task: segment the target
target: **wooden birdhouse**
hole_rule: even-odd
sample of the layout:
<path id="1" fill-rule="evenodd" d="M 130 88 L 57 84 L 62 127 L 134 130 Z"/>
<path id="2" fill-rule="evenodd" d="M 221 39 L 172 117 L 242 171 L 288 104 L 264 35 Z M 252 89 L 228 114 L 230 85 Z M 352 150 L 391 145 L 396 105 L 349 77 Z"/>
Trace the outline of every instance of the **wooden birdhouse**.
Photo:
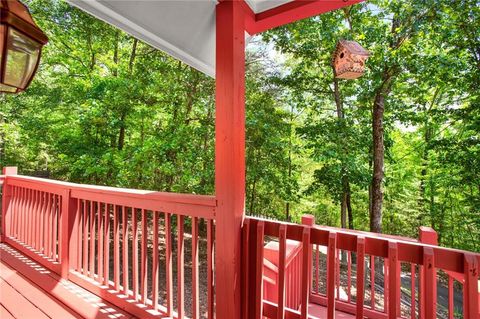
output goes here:
<path id="1" fill-rule="evenodd" d="M 342 79 L 354 79 L 358 78 L 364 74 L 365 68 L 365 61 L 370 56 L 370 52 L 363 48 L 361 45 L 354 41 L 340 40 L 337 45 L 332 61 L 335 72 L 335 77 Z"/>

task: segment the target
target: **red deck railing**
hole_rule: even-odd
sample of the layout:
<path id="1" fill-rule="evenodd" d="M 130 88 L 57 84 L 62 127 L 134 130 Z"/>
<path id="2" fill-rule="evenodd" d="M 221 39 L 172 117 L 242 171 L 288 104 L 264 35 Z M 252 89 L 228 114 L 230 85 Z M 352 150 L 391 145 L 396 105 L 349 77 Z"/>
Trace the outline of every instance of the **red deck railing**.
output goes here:
<path id="1" fill-rule="evenodd" d="M 311 318 L 308 312 L 308 304 L 316 304 L 326 307 L 327 318 L 333 318 L 336 310 L 351 314 L 358 318 L 437 318 L 437 282 L 441 271 L 450 274 L 448 287 L 449 295 L 447 318 L 458 317 L 453 308 L 453 277 L 463 283 L 463 318 L 479 318 L 479 308 L 478 265 L 480 261 L 480 254 L 435 246 L 409 239 L 327 227 L 291 224 L 255 218 L 247 218 L 243 232 L 243 262 L 246 272 L 246 280 L 243 298 L 246 318 Z M 278 242 L 278 258 L 274 263 L 278 276 L 269 275 L 271 258 L 265 263 L 265 243 L 273 240 Z M 292 280 L 286 281 L 289 261 L 297 258 L 302 259 L 300 272 L 296 274 L 297 290 L 291 291 Z M 302 248 L 297 252 L 298 256 L 287 256 L 287 240 L 298 241 Z M 300 307 L 292 308 L 288 307 L 291 294 L 301 296 Z M 401 298 L 403 287 L 410 291 L 410 301 Z M 406 286 L 401 281 L 402 275 L 410 275 L 410 284 Z M 272 299 L 271 289 L 278 290 Z M 272 278 L 279 278 L 278 281 L 272 283 Z M 423 229 L 423 238 L 428 230 Z M 268 287 L 266 296 L 264 286 Z"/>
<path id="2" fill-rule="evenodd" d="M 15 175 L 17 170 L 9 168 L 0 179 L 3 184 L 2 207 L 2 240 L 50 270 L 92 292 L 140 318 L 157 318 L 162 317 L 185 318 L 215 317 L 214 255 L 216 198 L 212 196 L 186 195 L 75 184 Z M 420 241 L 410 239 L 314 225 L 312 218 L 304 218 L 303 225 L 246 217 L 242 230 L 242 308 L 243 318 L 315 318 L 309 311 L 309 305 L 325 306 L 327 318 L 334 318 L 335 311 L 341 311 L 359 318 L 437 318 L 437 283 L 442 272 L 447 281 L 448 298 L 447 317 L 454 319 L 454 282 L 463 287 L 463 318 L 479 319 L 479 299 L 478 278 L 480 254 L 436 246 L 434 230 L 421 229 Z"/>
<path id="3" fill-rule="evenodd" d="M 191 304 L 191 317 L 200 318 L 199 294 L 206 294 L 208 317 L 213 318 L 214 308 L 213 266 L 215 197 L 153 192 L 74 184 L 22 176 L 9 175 L 4 179 L 3 208 L 4 206 L 3 240 L 15 248 L 50 270 L 111 302 L 139 318 L 157 318 L 161 315 L 185 318 L 185 272 L 190 267 L 191 282 L 189 300 Z M 206 260 L 202 261 L 207 277 L 207 291 L 199 291 L 200 269 L 199 257 L 201 245 L 206 245 Z M 200 220 L 204 220 L 207 238 L 206 243 L 200 243 L 199 228 Z M 191 255 L 187 257 L 192 267 L 185 266 L 185 252 L 186 234 L 189 238 Z M 159 273 L 164 273 L 163 282 L 159 282 Z M 161 263 L 164 270 L 160 271 Z"/>

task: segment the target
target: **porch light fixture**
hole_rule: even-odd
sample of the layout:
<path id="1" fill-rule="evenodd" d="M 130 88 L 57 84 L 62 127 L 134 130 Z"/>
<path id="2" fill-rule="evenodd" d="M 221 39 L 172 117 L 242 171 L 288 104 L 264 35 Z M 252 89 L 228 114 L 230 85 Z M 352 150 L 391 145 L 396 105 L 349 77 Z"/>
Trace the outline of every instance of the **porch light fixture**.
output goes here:
<path id="1" fill-rule="evenodd" d="M 39 62 L 42 48 L 48 41 L 47 37 L 35 23 L 32 18 L 27 7 L 17 0 L 0 0 L 0 92 L 14 93 L 18 93 L 25 90 L 29 85 L 37 69 Z"/>

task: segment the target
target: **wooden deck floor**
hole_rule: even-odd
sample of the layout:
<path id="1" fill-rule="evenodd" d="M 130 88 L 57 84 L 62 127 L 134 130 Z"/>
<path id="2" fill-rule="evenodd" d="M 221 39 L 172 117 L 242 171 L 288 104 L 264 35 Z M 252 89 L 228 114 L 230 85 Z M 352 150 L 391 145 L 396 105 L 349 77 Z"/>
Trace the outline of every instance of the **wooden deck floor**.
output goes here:
<path id="1" fill-rule="evenodd" d="M 64 280 L 52 273 L 6 244 L 0 244 L 0 318 L 5 319 L 15 318 L 22 319 L 42 319 L 46 318 L 59 319 L 82 318 L 126 319 L 134 317 L 71 282 Z"/>
<path id="2" fill-rule="evenodd" d="M 63 280 L 55 274 L 49 271 L 8 245 L 0 243 L 0 319 L 9 319 L 13 318 L 22 319 L 44 319 L 48 318 L 57 319 L 87 318 L 122 319 L 136 318 L 112 305 L 95 295 L 69 281 Z M 310 316 L 314 318 L 326 318 L 326 308 L 317 305 L 311 304 L 309 308 Z M 345 319 L 355 318 L 356 317 L 336 310 L 336 318 Z"/>

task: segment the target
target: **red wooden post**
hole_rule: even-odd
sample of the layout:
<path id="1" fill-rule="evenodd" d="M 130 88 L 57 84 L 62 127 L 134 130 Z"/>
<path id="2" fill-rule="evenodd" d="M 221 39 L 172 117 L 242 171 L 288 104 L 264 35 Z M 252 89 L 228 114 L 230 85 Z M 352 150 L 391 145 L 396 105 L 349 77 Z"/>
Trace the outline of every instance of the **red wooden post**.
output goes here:
<path id="1" fill-rule="evenodd" d="M 315 218 L 313 215 L 309 214 L 304 214 L 301 219 L 302 224 L 307 226 L 312 227 L 315 225 Z M 310 262 L 306 265 L 308 265 L 308 271 L 309 277 L 308 279 L 310 292 L 313 287 L 312 279 L 313 273 L 313 266 L 312 262 Z M 309 252 L 311 255 L 312 251 L 312 247 L 310 244 L 309 248 Z"/>
<path id="2" fill-rule="evenodd" d="M 191 221 L 192 223 L 192 252 L 191 250 L 192 256 L 192 318 L 196 319 L 200 318 L 199 299 L 199 276 L 198 272 L 199 258 L 199 241 L 198 237 L 199 233 L 198 222 L 198 218 L 192 217 Z"/>
<path id="3" fill-rule="evenodd" d="M 256 242 L 255 271 L 256 275 L 255 276 L 256 280 L 254 284 L 256 293 L 255 300 L 255 304 L 249 305 L 254 308 L 254 319 L 262 319 L 263 311 L 263 275 L 264 253 L 264 224 L 261 220 L 257 225 L 256 234 Z M 217 312 L 218 310 L 218 304 L 217 306 Z M 218 299 L 218 293 L 217 296 Z"/>
<path id="4" fill-rule="evenodd" d="M 173 313 L 173 271 L 172 244 L 172 240 L 171 227 L 172 229 L 171 220 L 171 215 L 165 212 L 165 249 L 166 259 L 165 263 L 166 269 L 166 291 L 167 315 L 172 315 Z"/>
<path id="5" fill-rule="evenodd" d="M 0 242 L 3 242 L 5 238 L 3 237 L 7 236 L 6 230 L 8 226 L 6 225 L 10 218 L 9 213 L 9 208 L 12 195 L 11 192 L 12 187 L 8 185 L 8 175 L 17 175 L 17 167 L 4 167 L 1 174 L 5 175 L 5 179 L 3 184 L 2 199 L 2 222 L 0 238 Z"/>
<path id="6" fill-rule="evenodd" d="M 479 318 L 479 290 L 478 285 L 479 271 L 479 267 L 477 259 L 475 255 L 470 253 L 464 253 L 464 275 L 465 281 L 463 291 L 464 307 L 463 305 L 464 313 L 464 318 L 477 319 Z"/>
<path id="7" fill-rule="evenodd" d="M 216 133 L 215 154 L 215 189 L 217 202 L 216 215 L 216 292 L 217 318 L 224 318 L 239 319 L 241 311 L 241 229 L 244 212 L 245 190 L 245 66 L 245 20 L 242 1 L 222 1 L 216 7 L 216 25 L 221 27 L 216 27 L 216 116 L 215 129 Z"/>
<path id="8" fill-rule="evenodd" d="M 328 241 L 327 260 L 327 289 L 326 293 L 327 297 L 327 318 L 331 319 L 335 318 L 335 294 L 336 272 L 336 233 L 330 232 Z"/>
<path id="9" fill-rule="evenodd" d="M 183 319 L 185 314 L 184 307 L 184 246 L 184 215 L 177 215 L 177 307 L 178 319 Z"/>
<path id="10" fill-rule="evenodd" d="M 77 210 L 77 201 L 71 198 L 71 193 L 70 189 L 65 189 L 62 195 L 60 222 L 61 227 L 60 232 L 60 242 L 59 246 L 60 250 L 59 252 L 61 264 L 61 277 L 67 279 L 70 268 L 70 264 L 75 265 L 76 263 L 76 257 L 73 253 L 75 250 L 77 241 L 78 239 L 77 230 L 78 221 L 76 220 Z M 70 250 L 72 253 L 70 256 Z"/>
<path id="11" fill-rule="evenodd" d="M 309 299 L 311 288 L 311 272 L 312 260 L 311 255 L 310 232 L 310 227 L 305 227 L 303 231 L 302 238 L 302 270 L 301 281 L 302 279 L 301 288 L 301 300 L 302 298 L 301 307 L 301 319 L 308 319 L 308 313 Z"/>
<path id="12" fill-rule="evenodd" d="M 122 248 L 122 260 L 123 266 L 122 264 L 123 272 L 123 294 L 128 297 L 129 289 L 129 270 L 128 272 L 129 266 L 129 238 L 128 215 L 128 208 L 124 206 L 121 207 L 122 215 L 122 241 L 123 239 Z"/>
<path id="13" fill-rule="evenodd" d="M 429 319 L 436 319 L 436 297 L 437 293 L 436 284 L 436 272 L 434 266 L 434 253 L 432 247 L 424 247 L 423 252 L 423 271 L 424 285 L 423 289 L 424 299 L 424 307 L 420 310 L 423 312 L 424 318 Z"/>
<path id="14" fill-rule="evenodd" d="M 153 255 L 152 260 L 153 258 L 152 273 L 152 301 L 154 310 L 156 311 L 158 310 L 159 288 L 159 242 L 158 238 L 159 234 L 159 220 L 160 216 L 158 211 L 153 212 L 153 234 L 152 232 L 153 240 Z"/>
<path id="15" fill-rule="evenodd" d="M 431 270 L 426 268 L 424 266 L 420 266 L 419 276 L 420 282 L 420 286 L 419 293 L 420 295 L 419 299 L 420 303 L 419 309 L 420 317 L 422 319 L 426 318 L 426 310 L 429 306 L 429 303 L 427 303 L 426 298 L 427 289 L 425 280 L 426 278 L 426 272 Z M 438 245 L 438 238 L 437 234 L 433 228 L 422 226 L 419 230 L 419 242 L 430 245 Z M 428 297 L 433 299 L 430 300 L 436 305 L 436 281 L 435 279 L 431 288 L 435 293 L 431 296 Z M 432 267 L 430 275 L 433 274 L 436 280 L 436 271 Z"/>
<path id="16" fill-rule="evenodd" d="M 388 277 L 389 285 L 390 289 L 388 293 L 389 304 L 388 309 L 388 318 L 393 319 L 397 319 L 397 312 L 400 306 L 400 295 L 396 288 L 398 283 L 400 280 L 400 269 L 398 261 L 398 247 L 396 242 L 389 242 L 388 251 L 389 268 L 388 269 Z"/>
<path id="17" fill-rule="evenodd" d="M 285 273 L 286 251 L 286 245 L 287 227 L 285 224 L 281 224 L 279 230 L 279 252 L 278 271 L 279 269 L 278 276 L 278 300 L 277 319 L 285 319 Z"/>
<path id="18" fill-rule="evenodd" d="M 364 278 L 365 266 L 365 237 L 358 237 L 357 240 L 357 279 L 356 285 L 357 285 L 356 316 L 357 319 L 364 319 L 364 308 L 365 286 Z"/>
<path id="19" fill-rule="evenodd" d="M 454 317 L 454 291 L 453 287 L 454 283 L 453 277 L 450 275 L 448 275 L 448 317 L 449 319 L 453 319 Z"/>

